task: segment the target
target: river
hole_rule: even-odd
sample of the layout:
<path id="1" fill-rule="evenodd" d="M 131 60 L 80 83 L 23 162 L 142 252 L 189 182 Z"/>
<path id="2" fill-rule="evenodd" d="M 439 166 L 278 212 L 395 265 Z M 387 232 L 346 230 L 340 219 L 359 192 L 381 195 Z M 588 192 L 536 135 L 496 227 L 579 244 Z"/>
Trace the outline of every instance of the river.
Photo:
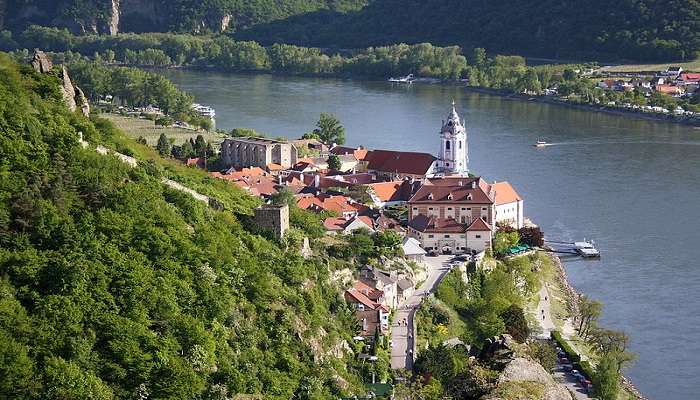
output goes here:
<path id="1" fill-rule="evenodd" d="M 346 128 L 347 144 L 378 148 L 408 150 L 438 153 L 438 132 L 454 98 L 468 129 L 470 169 L 490 180 L 509 180 L 525 199 L 525 215 L 541 226 L 550 240 L 594 239 L 603 254 L 600 261 L 569 260 L 564 262 L 572 285 L 579 291 L 605 303 L 602 325 L 627 332 L 632 338 L 632 349 L 640 358 L 626 373 L 643 393 L 653 398 L 667 400 L 699 398 L 696 380 L 700 373 L 700 363 L 693 358 L 700 353 L 700 188 L 700 129 L 679 125 L 466 92 L 463 88 L 439 85 L 393 86 L 387 83 L 258 75 L 233 75 L 188 71 L 167 71 L 167 75 L 180 87 L 193 94 L 198 102 L 215 107 L 219 128 L 249 127 L 273 136 L 297 137 L 312 130 L 320 112 L 335 113 Z M 553 145 L 542 149 L 530 146 L 541 136 Z"/>

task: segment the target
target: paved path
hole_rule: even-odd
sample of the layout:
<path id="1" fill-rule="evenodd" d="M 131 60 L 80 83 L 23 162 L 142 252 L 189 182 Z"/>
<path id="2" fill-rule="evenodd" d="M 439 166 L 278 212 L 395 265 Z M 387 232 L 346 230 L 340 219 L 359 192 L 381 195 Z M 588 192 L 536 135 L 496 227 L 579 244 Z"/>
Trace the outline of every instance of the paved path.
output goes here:
<path id="1" fill-rule="evenodd" d="M 392 340 L 391 363 L 392 369 L 412 369 L 415 355 L 415 312 L 423 298 L 435 291 L 437 285 L 450 270 L 450 268 L 444 264 L 453 256 L 439 256 L 435 257 L 426 257 L 425 264 L 427 268 L 428 276 L 425 282 L 404 302 L 400 304 L 395 316 L 391 336 Z"/>
<path id="2" fill-rule="evenodd" d="M 537 308 L 537 317 L 543 332 L 542 337 L 550 338 L 550 332 L 556 329 L 551 316 L 551 300 L 546 282 L 543 284 L 539 292 L 539 302 Z M 564 371 L 560 363 L 557 361 L 557 367 L 553 374 L 556 381 L 564 385 L 570 392 L 574 394 L 577 400 L 591 399 L 590 398 L 572 375 Z M 565 325 L 571 326 L 571 322 L 567 320 Z"/>
<path id="3" fill-rule="evenodd" d="M 543 333 L 543 337 L 549 338 L 551 331 L 556 330 L 556 328 L 553 322 L 551 315 L 551 301 L 546 282 L 541 287 L 539 294 L 539 302 L 537 308 L 537 313 L 536 317 L 540 324 Z"/>

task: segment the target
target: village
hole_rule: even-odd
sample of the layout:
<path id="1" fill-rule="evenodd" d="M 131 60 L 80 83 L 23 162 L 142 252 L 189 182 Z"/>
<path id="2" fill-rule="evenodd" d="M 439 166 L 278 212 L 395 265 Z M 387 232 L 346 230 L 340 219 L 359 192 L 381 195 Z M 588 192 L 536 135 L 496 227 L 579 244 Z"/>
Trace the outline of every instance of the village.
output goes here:
<path id="1" fill-rule="evenodd" d="M 348 147 L 323 143 L 315 138 L 284 141 L 260 137 L 229 137 L 221 143 L 219 157 L 224 170 L 209 172 L 212 177 L 228 181 L 267 202 L 255 210 L 255 223 L 261 229 L 266 229 L 280 239 L 289 228 L 289 205 L 272 204 L 272 199 L 282 191 L 293 196 L 295 207 L 324 215 L 323 225 L 329 238 L 360 232 L 392 232 L 401 238 L 401 252 L 407 263 L 419 266 L 418 270 L 360 265 L 344 293 L 344 300 L 354 308 L 361 333 L 355 338 L 370 345 L 380 337 L 392 337 L 392 368 L 411 368 L 414 350 L 412 313 L 429 290 L 420 293 L 417 286 L 435 286 L 452 267 L 478 263 L 491 248 L 497 229 L 505 227 L 515 230 L 534 226 L 524 218 L 524 201 L 509 182 L 491 182 L 469 173 L 467 131 L 454 103 L 435 138 L 440 148 L 437 156 L 427 153 Z M 203 167 L 202 158 L 186 159 L 187 165 Z M 394 317 L 394 333 L 391 328 L 390 316 Z M 314 156 L 301 157 L 301 153 Z"/>
<path id="2" fill-rule="evenodd" d="M 690 98 L 699 93 L 700 83 L 700 73 L 685 71 L 679 66 L 672 66 L 662 71 L 618 72 L 607 71 L 603 68 L 594 72 L 594 76 L 604 76 L 596 82 L 596 87 L 601 90 L 625 93 L 638 93 L 648 98 L 656 93 L 677 99 Z M 655 104 L 644 105 L 635 103 L 628 98 L 616 101 L 612 99 L 603 105 L 608 107 L 619 108 L 637 112 L 664 114 L 693 119 L 700 117 L 700 113 L 686 109 L 679 105 Z"/>

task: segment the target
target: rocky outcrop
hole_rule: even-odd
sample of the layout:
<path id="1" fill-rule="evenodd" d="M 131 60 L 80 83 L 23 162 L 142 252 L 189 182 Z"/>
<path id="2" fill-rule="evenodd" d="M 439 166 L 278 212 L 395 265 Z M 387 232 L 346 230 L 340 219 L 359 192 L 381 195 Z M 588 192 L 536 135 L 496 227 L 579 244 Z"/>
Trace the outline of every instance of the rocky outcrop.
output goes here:
<path id="1" fill-rule="evenodd" d="M 88 101 L 83 91 L 78 86 L 74 86 L 76 94 L 74 98 L 77 106 L 81 111 L 81 112 L 85 117 L 89 117 L 90 111 L 90 106 Z"/>
<path id="2" fill-rule="evenodd" d="M 119 33 L 119 25 L 121 12 L 120 7 L 120 0 L 111 0 L 111 12 L 108 18 L 107 25 L 107 30 L 110 35 L 115 35 Z"/>
<path id="3" fill-rule="evenodd" d="M 492 366 L 495 370 L 502 370 L 516 358 L 516 349 L 518 345 L 510 335 L 506 334 L 487 339 L 479 356 L 481 360 L 486 362 Z"/>
<path id="4" fill-rule="evenodd" d="M 505 400 L 518 398 L 535 398 L 543 400 L 573 400 L 571 395 L 567 389 L 562 385 L 556 382 L 552 376 L 539 364 L 524 358 L 515 358 L 509 363 L 505 367 L 498 379 L 497 388 L 489 395 L 485 396 L 482 400 Z"/>
<path id="5" fill-rule="evenodd" d="M 62 64 L 59 77 L 61 81 L 60 88 L 64 103 L 73 112 L 79 109 L 85 117 L 89 117 L 90 111 L 90 107 L 89 102 L 83 91 L 78 87 L 73 85 L 66 67 Z M 34 70 L 43 74 L 47 74 L 53 72 L 53 66 L 52 62 L 49 58 L 43 51 L 36 49 L 33 57 L 30 63 Z"/>
<path id="6" fill-rule="evenodd" d="M 61 65 L 61 77 L 62 83 L 60 88 L 63 98 L 65 104 L 72 112 L 76 111 L 77 107 L 76 100 L 75 102 L 76 93 L 75 89 L 71 81 L 66 67 Z"/>
<path id="7" fill-rule="evenodd" d="M 30 62 L 35 71 L 42 73 L 47 73 L 51 71 L 53 67 L 53 65 L 51 61 L 48 57 L 43 51 L 36 49 L 33 57 L 31 62 Z"/>

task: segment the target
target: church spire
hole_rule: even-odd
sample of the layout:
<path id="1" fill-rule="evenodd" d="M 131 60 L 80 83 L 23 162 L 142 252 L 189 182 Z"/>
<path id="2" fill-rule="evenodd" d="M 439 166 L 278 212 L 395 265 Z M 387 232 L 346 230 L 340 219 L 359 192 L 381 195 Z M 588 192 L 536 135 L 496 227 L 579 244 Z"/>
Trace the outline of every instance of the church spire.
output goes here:
<path id="1" fill-rule="evenodd" d="M 442 128 L 440 132 L 441 142 L 441 146 L 439 154 L 439 169 L 446 175 L 467 175 L 468 171 L 467 165 L 468 161 L 467 137 L 466 130 L 456 109 L 456 104 L 453 98 L 452 104 L 452 108 L 447 120 L 443 122 Z"/>

